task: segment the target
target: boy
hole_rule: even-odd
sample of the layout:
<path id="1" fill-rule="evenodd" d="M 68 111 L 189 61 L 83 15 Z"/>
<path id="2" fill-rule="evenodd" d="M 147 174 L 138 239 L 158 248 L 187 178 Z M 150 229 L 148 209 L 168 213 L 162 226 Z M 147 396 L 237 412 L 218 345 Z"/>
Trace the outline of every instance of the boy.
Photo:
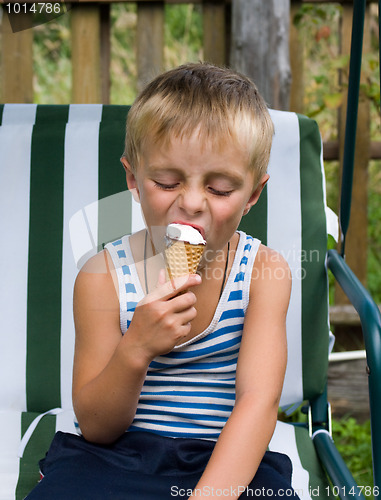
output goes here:
<path id="1" fill-rule="evenodd" d="M 73 403 L 82 438 L 58 433 L 42 467 L 45 477 L 28 498 L 83 498 L 166 499 L 177 495 L 189 498 L 268 496 L 277 497 L 291 492 L 291 464 L 287 456 L 265 452 L 274 430 L 286 364 L 286 340 L 285 323 L 291 287 L 290 273 L 284 260 L 257 240 L 237 230 L 240 220 L 256 203 L 269 177 L 266 172 L 274 128 L 264 102 L 253 83 L 235 72 L 206 64 L 188 64 L 157 77 L 138 97 L 128 114 L 125 149 L 122 159 L 128 187 L 140 203 L 147 229 L 107 245 L 105 250 L 90 260 L 77 277 L 74 293 L 74 310 L 76 337 L 73 384 Z M 206 248 L 197 274 L 165 281 L 163 255 L 164 229 L 170 222 L 194 226 L 206 241 Z"/>

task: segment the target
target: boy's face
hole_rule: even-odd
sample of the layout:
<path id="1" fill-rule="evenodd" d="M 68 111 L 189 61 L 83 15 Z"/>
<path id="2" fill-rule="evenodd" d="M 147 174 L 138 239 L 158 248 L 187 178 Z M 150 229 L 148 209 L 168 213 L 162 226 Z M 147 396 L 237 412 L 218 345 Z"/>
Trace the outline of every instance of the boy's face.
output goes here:
<path id="1" fill-rule="evenodd" d="M 212 141 L 200 141 L 196 133 L 189 138 L 175 138 L 166 146 L 147 141 L 135 174 L 133 174 L 127 161 L 123 158 L 129 190 L 136 189 L 148 229 L 157 226 L 165 228 L 168 224 L 176 222 L 194 225 L 200 230 L 207 243 L 207 249 L 215 251 L 222 249 L 235 232 L 243 215 L 256 203 L 262 190 L 268 179 L 267 174 L 255 183 L 254 173 L 248 169 L 247 155 L 230 140 L 223 147 L 216 148 Z"/>

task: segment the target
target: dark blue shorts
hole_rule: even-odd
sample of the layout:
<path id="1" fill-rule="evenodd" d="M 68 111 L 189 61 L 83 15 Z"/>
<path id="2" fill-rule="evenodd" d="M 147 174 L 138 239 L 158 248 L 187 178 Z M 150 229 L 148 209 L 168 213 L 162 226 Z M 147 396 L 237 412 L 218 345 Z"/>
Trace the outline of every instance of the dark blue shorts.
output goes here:
<path id="1" fill-rule="evenodd" d="M 84 438 L 58 431 L 45 458 L 39 464 L 44 477 L 28 496 L 26 500 L 87 500 L 156 500 L 187 499 L 203 472 L 213 450 L 215 442 L 207 440 L 163 437 L 149 432 L 127 432 L 115 443 L 109 446 L 98 445 L 87 442 Z M 275 498 L 279 497 L 298 498 L 291 488 L 292 465 L 290 459 L 285 455 L 267 451 L 252 482 L 239 498 Z M 205 492 L 209 497 L 221 499 L 229 495 L 224 491 L 215 491 L 210 490 Z"/>

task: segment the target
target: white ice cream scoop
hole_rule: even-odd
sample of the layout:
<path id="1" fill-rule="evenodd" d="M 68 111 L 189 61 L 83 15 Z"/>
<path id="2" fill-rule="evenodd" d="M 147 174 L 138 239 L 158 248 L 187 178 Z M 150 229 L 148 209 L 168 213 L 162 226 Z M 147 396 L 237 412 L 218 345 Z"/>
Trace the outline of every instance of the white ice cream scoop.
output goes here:
<path id="1" fill-rule="evenodd" d="M 205 248 L 206 242 L 198 230 L 191 226 L 175 223 L 167 226 L 165 241 L 166 247 L 164 253 L 168 277 L 171 279 L 175 277 L 184 275 L 196 272 Z"/>
<path id="2" fill-rule="evenodd" d="M 174 223 L 167 226 L 166 235 L 168 239 L 182 241 L 189 243 L 193 245 L 205 245 L 206 242 L 199 231 L 192 226 L 183 224 Z"/>

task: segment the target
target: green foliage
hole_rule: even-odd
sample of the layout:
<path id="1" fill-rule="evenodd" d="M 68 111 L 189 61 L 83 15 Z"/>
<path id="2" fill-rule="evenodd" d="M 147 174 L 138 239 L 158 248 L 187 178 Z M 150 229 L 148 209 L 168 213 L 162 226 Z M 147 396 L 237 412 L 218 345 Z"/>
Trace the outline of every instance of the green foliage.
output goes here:
<path id="1" fill-rule="evenodd" d="M 71 47 L 70 12 L 49 22 L 34 27 L 34 102 L 44 104 L 62 104 L 71 102 Z M 116 3 L 111 5 L 111 58 L 110 77 L 111 81 L 110 100 L 111 104 L 131 104 L 137 95 L 136 44 L 137 14 L 136 4 L 126 3 Z M 198 61 L 203 59 L 202 44 L 202 17 L 201 6 L 192 4 L 172 5 L 167 4 L 165 8 L 165 25 L 164 70 L 189 61 Z"/>
<path id="2" fill-rule="evenodd" d="M 111 57 L 110 78 L 111 82 L 110 97 L 111 104 L 131 104 L 136 96 L 137 90 L 136 84 L 137 78 L 136 55 L 136 35 L 137 13 L 136 5 L 121 3 L 119 4 L 112 4 L 111 11 Z"/>
<path id="3" fill-rule="evenodd" d="M 300 39 L 304 49 L 304 58 L 309 63 L 305 65 L 305 112 L 308 116 L 317 118 L 323 135 L 324 139 L 336 138 L 337 111 L 343 101 L 344 91 L 346 90 L 349 71 L 349 55 L 340 55 L 340 18 L 343 8 L 337 4 L 303 4 L 294 17 L 293 21 L 299 32 Z M 379 113 L 380 97 L 378 39 L 374 34 L 378 20 L 371 15 L 371 47 L 369 52 L 363 55 L 362 64 L 362 80 L 360 88 L 361 98 L 370 100 L 372 106 L 372 113 Z M 376 127 L 379 131 L 379 120 Z"/>
<path id="4" fill-rule="evenodd" d="M 303 4 L 295 15 L 293 21 L 298 30 L 301 43 L 304 49 L 304 59 L 309 62 L 304 66 L 305 79 L 304 100 L 305 114 L 317 120 L 324 140 L 336 138 L 337 109 L 342 101 L 342 94 L 338 76 L 338 67 L 345 63 L 339 52 L 339 21 L 342 8 L 336 4 L 329 5 L 309 4 Z"/>
<path id="5" fill-rule="evenodd" d="M 110 103 L 115 104 L 131 104 L 136 96 L 137 92 L 136 45 L 137 13 L 136 4 L 117 4 L 112 5 L 111 14 L 112 36 L 111 45 L 112 49 L 111 60 L 111 84 Z M 201 7 L 192 4 L 174 5 L 166 4 L 165 9 L 164 52 L 164 69 L 169 69 L 183 63 L 191 61 L 197 61 L 202 59 L 202 18 Z"/>
<path id="6" fill-rule="evenodd" d="M 370 183 L 368 209 L 368 231 L 369 245 L 368 268 L 368 287 L 375 301 L 379 304 L 381 303 L 381 216 L 381 174 L 380 161 L 371 161 L 369 169 Z"/>
<path id="7" fill-rule="evenodd" d="M 165 26 L 165 64 L 167 69 L 180 64 L 191 61 L 196 61 L 202 59 L 202 17 L 201 6 L 192 4 L 174 5 L 167 4 L 165 8 L 166 23 Z"/>
<path id="8" fill-rule="evenodd" d="M 380 107 L 380 89 L 379 56 L 376 50 L 374 52 L 365 54 L 362 59 L 362 65 L 363 81 L 360 85 L 360 92 L 362 96 L 368 99 L 372 104 L 375 110 L 379 111 Z"/>
<path id="9" fill-rule="evenodd" d="M 299 28 L 305 23 L 307 18 L 309 23 L 319 27 L 322 22 L 326 23 L 330 21 L 332 16 L 336 14 L 336 6 L 328 6 L 312 4 L 303 4 L 300 8 L 294 17 L 293 21 L 295 25 Z"/>
<path id="10" fill-rule="evenodd" d="M 45 24 L 38 25 L 34 27 L 34 92 L 34 102 L 48 104 L 61 104 L 70 102 L 71 76 L 71 64 L 70 60 L 71 54 L 70 32 L 69 15 L 63 15 Z"/>
<path id="11" fill-rule="evenodd" d="M 337 4 L 303 4 L 296 14 L 293 21 L 298 30 L 304 50 L 304 59 L 309 62 L 304 66 L 305 90 L 304 104 L 305 114 L 317 120 L 324 140 L 337 140 L 337 122 L 338 110 L 343 102 L 349 73 L 349 56 L 339 54 L 339 32 L 342 7 Z M 380 162 L 373 161 L 369 163 L 368 206 L 368 287 L 376 302 L 381 303 L 381 215 Z M 371 140 L 380 140 L 380 86 L 378 40 L 377 33 L 378 19 L 372 9 L 370 14 L 371 42 L 370 51 L 362 56 L 362 79 L 360 87 L 360 99 L 367 99 L 371 106 Z M 338 213 L 339 207 L 339 166 L 336 162 L 325 162 L 328 205 Z M 330 303 L 334 303 L 334 279 L 330 274 Z"/>

